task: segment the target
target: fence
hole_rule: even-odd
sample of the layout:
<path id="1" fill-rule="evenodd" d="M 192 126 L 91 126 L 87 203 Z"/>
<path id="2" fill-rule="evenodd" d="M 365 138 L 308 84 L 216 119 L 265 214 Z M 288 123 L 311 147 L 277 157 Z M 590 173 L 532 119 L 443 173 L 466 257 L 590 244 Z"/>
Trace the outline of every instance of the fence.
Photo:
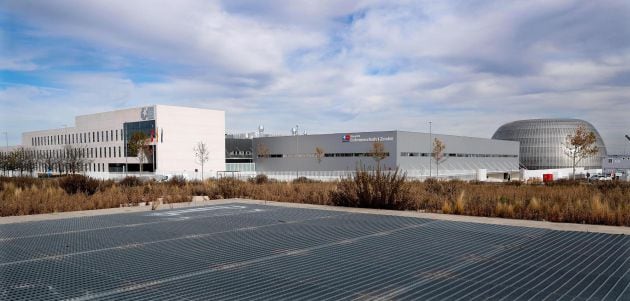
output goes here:
<path id="1" fill-rule="evenodd" d="M 335 181 L 354 176 L 357 171 L 301 171 L 297 172 L 293 171 L 273 172 L 249 172 L 227 171 L 218 172 L 217 177 L 230 177 L 245 180 L 256 177 L 256 175 L 263 174 L 269 178 L 281 181 L 291 181 L 300 177 L 304 177 L 310 179 L 324 181 Z M 449 179 L 472 180 L 477 179 L 478 171 L 474 170 L 450 170 L 446 173 L 442 173 L 437 176 L 434 174 L 431 175 L 432 178 Z M 429 170 L 410 170 L 405 172 L 408 180 L 420 180 L 422 181 L 430 177 L 428 171 Z M 384 173 L 393 173 L 393 170 L 385 170 Z"/>

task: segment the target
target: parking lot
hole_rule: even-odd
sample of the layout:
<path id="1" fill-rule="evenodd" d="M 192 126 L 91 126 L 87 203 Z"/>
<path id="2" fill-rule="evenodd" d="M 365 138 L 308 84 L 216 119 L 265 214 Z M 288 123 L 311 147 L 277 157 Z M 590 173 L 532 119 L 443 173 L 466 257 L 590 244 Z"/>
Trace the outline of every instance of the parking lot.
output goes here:
<path id="1" fill-rule="evenodd" d="M 630 300 L 630 236 L 566 231 L 347 212 L 235 203 L 217 205 L 166 210 L 94 216 L 0 225 L 0 300 L 119 300 L 139 299 L 143 300 L 276 299 L 323 299 L 472 300 Z"/>

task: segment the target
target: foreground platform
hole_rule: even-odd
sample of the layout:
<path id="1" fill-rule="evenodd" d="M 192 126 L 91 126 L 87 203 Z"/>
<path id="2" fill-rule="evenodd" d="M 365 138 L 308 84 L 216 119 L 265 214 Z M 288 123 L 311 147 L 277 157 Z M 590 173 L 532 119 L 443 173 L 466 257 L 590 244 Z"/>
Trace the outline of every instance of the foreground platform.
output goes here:
<path id="1" fill-rule="evenodd" d="M 238 203 L 227 203 L 218 205 L 25 222 L 0 225 L 0 300 L 108 300 L 139 299 L 143 300 L 276 299 L 385 299 L 408 300 L 446 299 L 565 300 L 630 300 L 630 235 L 578 232 L 421 218 Z"/>

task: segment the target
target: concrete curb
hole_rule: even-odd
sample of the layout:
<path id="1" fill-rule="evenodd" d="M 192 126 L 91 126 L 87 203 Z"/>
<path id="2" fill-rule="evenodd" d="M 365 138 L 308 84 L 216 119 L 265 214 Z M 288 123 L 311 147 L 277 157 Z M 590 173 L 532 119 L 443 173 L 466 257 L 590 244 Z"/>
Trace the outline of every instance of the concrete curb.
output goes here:
<path id="1" fill-rule="evenodd" d="M 450 221 L 478 223 L 511 226 L 527 227 L 563 231 L 569 231 L 601 233 L 630 235 L 630 227 L 566 223 L 498 218 L 468 216 L 408 211 L 402 211 L 360 208 L 352 208 L 321 205 L 290 203 L 235 198 L 231 199 L 210 200 L 206 197 L 194 197 L 192 202 L 160 205 L 157 210 L 161 210 L 233 203 L 241 203 L 284 207 L 338 211 L 356 213 L 411 217 Z M 0 224 L 9 224 L 26 222 L 51 220 L 80 217 L 84 217 L 114 214 L 151 211 L 151 206 L 140 206 L 136 207 L 128 207 L 57 213 L 22 216 L 0 217 Z"/>

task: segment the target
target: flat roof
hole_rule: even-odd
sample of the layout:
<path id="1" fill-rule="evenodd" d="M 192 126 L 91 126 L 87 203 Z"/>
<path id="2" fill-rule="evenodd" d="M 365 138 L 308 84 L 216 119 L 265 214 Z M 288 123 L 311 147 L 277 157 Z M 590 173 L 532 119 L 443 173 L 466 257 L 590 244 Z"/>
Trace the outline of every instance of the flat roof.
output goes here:
<path id="1" fill-rule="evenodd" d="M 533 228 L 342 211 L 311 209 L 234 202 L 216 205 L 5 224 L 0 225 L 0 299 L 21 300 L 44 300 L 48 299 L 105 300 L 138 299 L 148 300 L 225 299 L 335 299 L 477 299 L 593 299 L 630 300 L 630 236 Z"/>

